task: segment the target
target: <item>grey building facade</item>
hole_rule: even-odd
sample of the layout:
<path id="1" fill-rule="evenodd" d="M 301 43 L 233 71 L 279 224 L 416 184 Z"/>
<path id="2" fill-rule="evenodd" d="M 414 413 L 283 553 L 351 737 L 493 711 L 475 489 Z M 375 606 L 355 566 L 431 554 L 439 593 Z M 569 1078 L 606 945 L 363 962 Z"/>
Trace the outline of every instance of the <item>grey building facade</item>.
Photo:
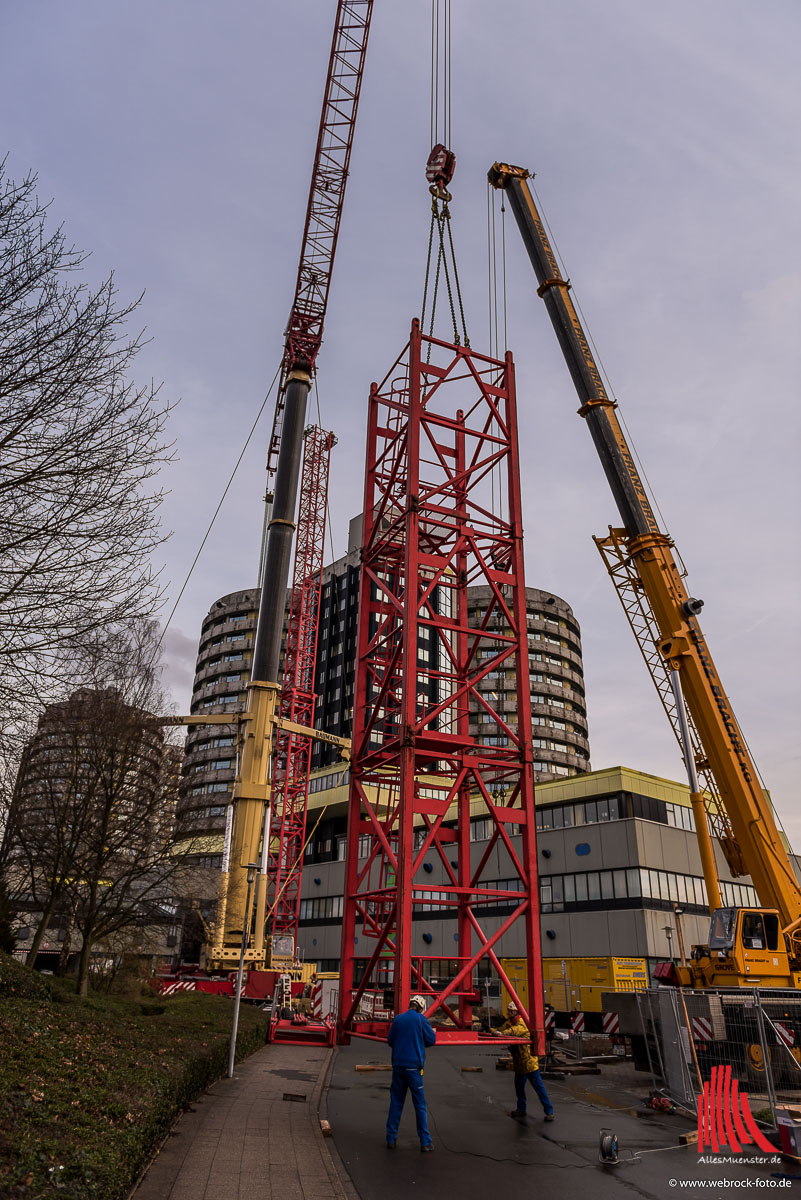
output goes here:
<path id="1" fill-rule="evenodd" d="M 537 843 L 543 958 L 627 956 L 646 958 L 649 970 L 677 950 L 675 907 L 681 908 L 682 933 L 687 947 L 707 940 L 709 913 L 687 786 L 623 766 L 541 783 L 536 789 Z M 310 801 L 310 822 L 324 805 L 328 806 L 304 862 L 299 945 L 306 958 L 316 960 L 324 970 L 338 970 L 341 953 L 341 926 L 348 783 L 331 770 L 316 777 Z M 449 957 L 455 946 L 455 922 L 438 919 L 436 905 L 421 905 L 414 918 L 413 953 L 429 956 L 429 971 L 441 979 L 454 970 Z M 724 904 L 756 904 L 756 895 L 749 878 L 732 879 L 720 849 L 715 845 Z M 491 831 L 478 806 L 470 827 L 474 863 L 486 850 Z M 498 954 L 511 958 L 524 957 L 523 933 L 517 923 L 499 943 Z M 509 882 L 513 876 L 505 849 L 495 846 L 487 877 Z M 501 907 L 494 913 L 486 910 L 482 926 L 488 934 L 500 926 L 508 909 Z M 436 854 L 429 856 L 431 888 L 447 882 Z M 360 958 L 358 928 L 355 954 Z"/>

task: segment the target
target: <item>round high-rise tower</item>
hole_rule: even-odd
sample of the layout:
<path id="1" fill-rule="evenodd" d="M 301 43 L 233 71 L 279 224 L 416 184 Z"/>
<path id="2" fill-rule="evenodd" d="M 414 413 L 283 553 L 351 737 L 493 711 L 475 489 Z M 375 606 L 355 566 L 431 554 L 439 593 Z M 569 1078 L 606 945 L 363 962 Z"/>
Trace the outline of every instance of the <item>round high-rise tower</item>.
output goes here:
<path id="1" fill-rule="evenodd" d="M 557 777 L 574 775 L 591 770 L 589 748 L 580 628 L 568 603 L 552 593 L 531 587 L 526 587 L 527 636 L 529 655 L 528 685 L 530 689 L 535 779 L 543 781 Z M 517 722 L 517 694 L 519 683 L 512 673 L 501 669 L 486 676 L 481 685 L 483 690 L 495 693 L 504 720 L 513 728 Z M 477 628 L 481 623 L 490 598 L 490 587 L 468 588 L 468 621 Z M 471 734 L 481 738 L 482 710 L 477 701 L 471 701 Z M 494 724 L 488 738 L 497 736 L 497 728 Z"/>

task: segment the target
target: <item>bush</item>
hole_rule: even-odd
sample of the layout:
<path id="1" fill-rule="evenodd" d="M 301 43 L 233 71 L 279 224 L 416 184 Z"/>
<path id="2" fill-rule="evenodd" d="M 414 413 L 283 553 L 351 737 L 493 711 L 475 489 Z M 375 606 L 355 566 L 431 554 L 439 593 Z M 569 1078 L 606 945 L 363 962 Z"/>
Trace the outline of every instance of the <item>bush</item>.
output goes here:
<path id="1" fill-rule="evenodd" d="M 128 1195 L 134 1181 L 182 1109 L 226 1071 L 232 1007 L 216 997 L 183 993 L 158 1003 L 144 1004 L 141 998 L 94 994 L 82 1000 L 55 979 L 50 984 L 7 956 L 0 956 L 0 1036 L 3 1046 L 0 1075 L 0 1196 L 38 1198 L 60 1196 L 68 1200 L 117 1200 Z M 267 1024 L 264 1013 L 243 1005 L 236 1051 L 240 1059 L 265 1044 Z"/>
<path id="2" fill-rule="evenodd" d="M 0 951 L 0 997 L 15 997 L 19 999 L 48 999 L 51 995 L 51 988 L 44 978 L 6 953 Z"/>

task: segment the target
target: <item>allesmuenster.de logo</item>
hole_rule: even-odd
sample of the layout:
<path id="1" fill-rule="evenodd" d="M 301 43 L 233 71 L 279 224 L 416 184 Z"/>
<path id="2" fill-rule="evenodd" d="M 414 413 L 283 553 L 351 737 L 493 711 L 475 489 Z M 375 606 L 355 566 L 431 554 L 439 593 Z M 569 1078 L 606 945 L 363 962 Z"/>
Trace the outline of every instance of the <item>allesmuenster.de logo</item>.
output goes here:
<path id="1" fill-rule="evenodd" d="M 711 1068 L 711 1080 L 704 1083 L 702 1095 L 698 1097 L 698 1149 L 701 1153 L 706 1147 L 716 1153 L 728 1146 L 735 1153 L 741 1152 L 744 1144 L 752 1142 L 762 1150 L 772 1155 L 776 1154 L 776 1149 L 759 1130 L 751 1113 L 747 1095 L 739 1092 L 739 1081 L 731 1076 L 731 1066 Z"/>

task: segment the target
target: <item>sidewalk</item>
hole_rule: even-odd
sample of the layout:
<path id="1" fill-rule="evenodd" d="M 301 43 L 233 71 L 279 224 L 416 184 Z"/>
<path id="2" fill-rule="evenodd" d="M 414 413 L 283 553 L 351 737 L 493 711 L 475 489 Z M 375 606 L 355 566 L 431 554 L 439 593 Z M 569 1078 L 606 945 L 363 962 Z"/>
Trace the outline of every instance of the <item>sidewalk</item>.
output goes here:
<path id="1" fill-rule="evenodd" d="M 317 1107 L 333 1053 L 329 1048 L 279 1045 L 267 1046 L 236 1066 L 234 1078 L 217 1081 L 179 1120 L 131 1196 L 135 1200 L 260 1200 L 357 1200 L 357 1195 L 328 1139 L 322 1138 Z"/>

